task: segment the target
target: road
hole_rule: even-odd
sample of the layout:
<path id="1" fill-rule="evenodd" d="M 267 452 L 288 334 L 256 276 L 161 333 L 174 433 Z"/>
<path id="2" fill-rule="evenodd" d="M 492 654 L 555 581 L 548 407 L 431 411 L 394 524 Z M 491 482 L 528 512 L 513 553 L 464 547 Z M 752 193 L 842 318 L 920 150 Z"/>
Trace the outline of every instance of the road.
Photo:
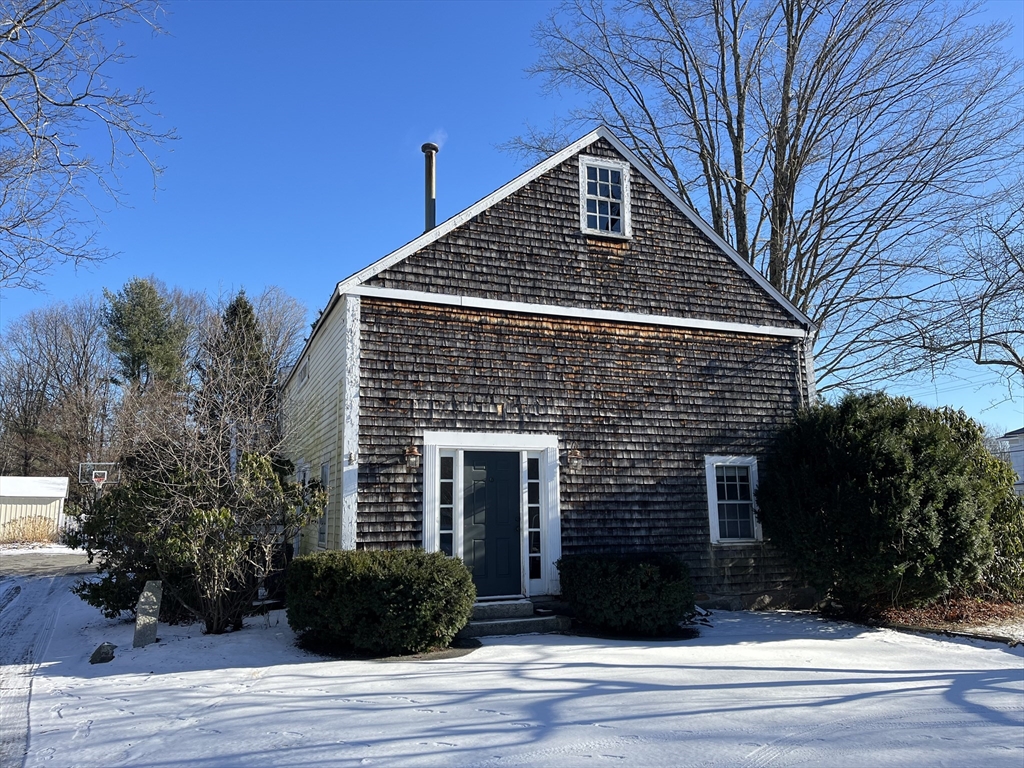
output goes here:
<path id="1" fill-rule="evenodd" d="M 94 567 L 87 564 L 85 554 L 30 553 L 9 555 L 0 550 L 0 767 L 22 766 L 28 745 L 29 711 L 33 674 L 49 643 L 61 606 L 69 600 L 78 600 L 68 591 L 82 575 L 94 573 Z"/>

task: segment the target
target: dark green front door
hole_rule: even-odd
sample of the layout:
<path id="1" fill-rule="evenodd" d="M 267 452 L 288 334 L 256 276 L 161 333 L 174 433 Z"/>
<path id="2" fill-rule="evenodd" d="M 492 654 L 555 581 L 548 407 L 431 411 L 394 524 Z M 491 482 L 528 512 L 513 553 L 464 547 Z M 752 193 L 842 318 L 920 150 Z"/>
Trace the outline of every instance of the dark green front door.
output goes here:
<path id="1" fill-rule="evenodd" d="M 479 596 L 518 595 L 522 590 L 521 580 L 520 503 L 520 458 L 518 453 L 484 452 L 468 452 L 464 452 L 464 559 L 472 574 Z"/>

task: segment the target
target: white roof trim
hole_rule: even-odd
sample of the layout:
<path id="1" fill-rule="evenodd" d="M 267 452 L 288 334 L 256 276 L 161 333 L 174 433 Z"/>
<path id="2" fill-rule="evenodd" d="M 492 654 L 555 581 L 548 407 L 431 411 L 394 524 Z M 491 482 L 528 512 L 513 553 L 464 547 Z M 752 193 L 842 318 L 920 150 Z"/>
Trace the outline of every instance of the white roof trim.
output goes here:
<path id="1" fill-rule="evenodd" d="M 359 285 L 401 261 L 457 228 L 493 205 L 514 193 L 601 138 L 607 140 L 621 155 L 678 208 L 683 215 L 792 315 L 800 323 L 812 329 L 816 328 L 810 319 L 799 310 L 760 273 L 747 262 L 692 209 L 605 126 L 599 127 L 533 167 L 471 206 L 379 260 L 340 282 L 337 287 L 337 295 L 348 293 L 352 287 Z"/>
<path id="2" fill-rule="evenodd" d="M 69 483 L 68 477 L 42 477 L 4 476 L 0 479 L 0 497 L 35 498 L 66 499 Z"/>
<path id="3" fill-rule="evenodd" d="M 445 294 L 357 285 L 348 289 L 347 295 L 351 295 L 424 304 L 443 305 L 502 312 L 572 318 L 639 325 L 647 325 L 796 338 L 804 338 L 808 335 L 806 329 L 758 325 L 705 319 L 596 309 L 592 308 L 518 302 L 477 297 Z"/>

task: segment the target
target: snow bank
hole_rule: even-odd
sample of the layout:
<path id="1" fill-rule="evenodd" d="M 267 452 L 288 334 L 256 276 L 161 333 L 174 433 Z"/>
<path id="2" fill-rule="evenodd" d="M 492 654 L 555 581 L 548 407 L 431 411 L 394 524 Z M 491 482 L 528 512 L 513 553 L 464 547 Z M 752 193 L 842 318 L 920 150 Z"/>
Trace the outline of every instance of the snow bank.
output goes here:
<path id="1" fill-rule="evenodd" d="M 63 545 L 55 544 L 45 544 L 41 543 L 28 545 L 20 544 L 8 544 L 0 545 L 0 557 L 30 554 L 59 554 L 63 555 L 74 554 L 85 556 L 84 550 L 74 549 Z"/>

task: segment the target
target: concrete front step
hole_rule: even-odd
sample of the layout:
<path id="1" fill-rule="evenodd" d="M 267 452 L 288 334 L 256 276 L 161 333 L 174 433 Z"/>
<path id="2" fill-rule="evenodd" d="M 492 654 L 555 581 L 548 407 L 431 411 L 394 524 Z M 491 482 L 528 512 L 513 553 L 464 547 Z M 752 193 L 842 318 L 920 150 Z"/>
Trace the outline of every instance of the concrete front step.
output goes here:
<path id="1" fill-rule="evenodd" d="M 555 615 L 535 616 L 478 620 L 473 620 L 457 634 L 458 638 L 473 638 L 489 636 L 540 633 L 549 633 L 569 630 L 571 622 L 567 617 Z"/>
<path id="2" fill-rule="evenodd" d="M 485 602 L 477 602 L 474 606 L 472 620 L 483 620 L 531 617 L 534 613 L 534 605 L 529 599 L 517 599 L 515 600 L 501 600 Z"/>

